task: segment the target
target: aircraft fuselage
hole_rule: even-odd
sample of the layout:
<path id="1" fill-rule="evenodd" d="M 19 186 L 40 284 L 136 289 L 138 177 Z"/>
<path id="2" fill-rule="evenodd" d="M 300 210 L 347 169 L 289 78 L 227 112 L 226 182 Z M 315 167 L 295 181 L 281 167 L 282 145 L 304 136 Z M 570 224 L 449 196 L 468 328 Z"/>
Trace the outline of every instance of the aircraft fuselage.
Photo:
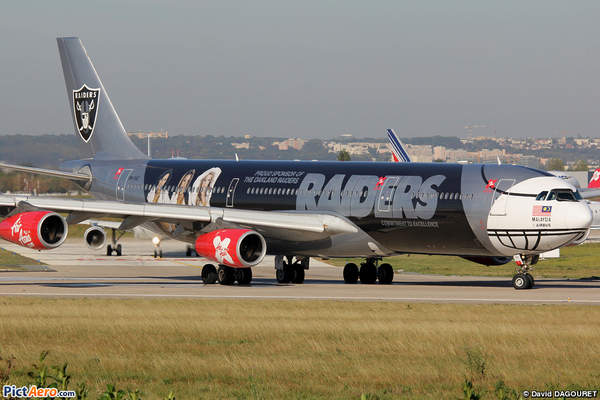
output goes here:
<path id="1" fill-rule="evenodd" d="M 591 216 L 588 205 L 578 197 L 569 201 L 536 199 L 540 192 L 556 189 L 568 190 L 577 195 L 576 189 L 559 178 L 545 172 L 518 166 L 481 164 L 341 162 L 252 161 L 167 159 L 161 160 L 80 161 L 63 164 L 61 169 L 75 171 L 85 165 L 89 165 L 94 177 L 90 192 L 100 199 L 134 202 L 181 204 L 193 207 L 214 207 L 227 209 L 332 213 L 346 218 L 372 239 L 385 254 L 412 253 L 493 256 L 511 256 L 517 252 L 532 254 L 547 251 L 584 236 L 590 226 L 584 220 Z M 309 255 L 352 256 L 346 248 L 338 254 L 335 250 L 316 252 L 312 249 Z M 154 229 L 165 235 L 171 235 L 175 229 L 167 224 L 154 223 Z M 265 238 L 276 245 L 278 238 Z M 302 246 L 296 246 L 297 253 L 302 253 Z"/>

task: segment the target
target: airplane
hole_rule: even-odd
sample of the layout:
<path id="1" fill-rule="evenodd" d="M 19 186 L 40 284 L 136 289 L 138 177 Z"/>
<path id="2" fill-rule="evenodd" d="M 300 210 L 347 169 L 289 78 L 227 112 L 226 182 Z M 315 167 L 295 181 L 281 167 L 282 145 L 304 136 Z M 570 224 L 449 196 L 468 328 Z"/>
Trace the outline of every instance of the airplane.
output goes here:
<path id="1" fill-rule="evenodd" d="M 407 150 L 404 146 L 400 138 L 393 129 L 387 129 L 388 140 L 392 151 L 392 162 L 413 162 Z M 588 205 L 592 211 L 593 219 L 589 234 L 586 239 L 590 239 L 597 240 L 600 230 L 600 202 L 587 200 Z M 502 265 L 514 260 L 519 266 L 523 263 L 519 256 L 509 257 L 484 258 L 467 256 L 461 256 L 462 258 L 486 265 Z M 572 185 L 577 189 L 582 189 L 579 181 L 573 176 L 563 171 L 556 171 L 550 170 L 549 173 L 562 179 Z M 600 169 L 596 169 L 593 174 L 587 187 L 589 189 L 600 189 Z M 550 253 L 542 254 L 543 257 Z M 502 163 L 498 160 L 498 166 Z M 583 189 L 585 192 L 587 189 Z"/>
<path id="2" fill-rule="evenodd" d="M 350 262 L 342 269 L 345 283 L 390 284 L 393 280 L 393 270 L 389 263 L 377 264 L 388 256 L 409 253 L 473 256 L 486 260 L 517 256 L 523 262 L 513 281 L 515 289 L 530 289 L 534 283 L 529 271 L 540 253 L 586 239 L 593 215 L 577 188 L 546 172 L 519 166 L 479 164 L 283 161 L 151 159 L 131 142 L 79 38 L 57 38 L 70 108 L 81 159 L 62 163 L 58 171 L 4 164 L 0 167 L 70 179 L 92 195 L 94 199 L 51 198 L 32 196 L 0 195 L 0 237 L 23 246 L 41 250 L 58 248 L 66 238 L 69 225 L 94 218 L 111 217 L 121 220 L 120 231 L 140 226 L 167 237 L 193 244 L 197 254 L 219 265 L 205 264 L 201 273 L 204 284 L 251 284 L 253 267 L 260 263 L 267 254 L 275 256 L 276 279 L 280 283 L 302 283 L 311 257 L 348 257 L 366 259 L 360 267 Z M 100 240 L 105 233 L 99 226 L 86 232 Z"/>

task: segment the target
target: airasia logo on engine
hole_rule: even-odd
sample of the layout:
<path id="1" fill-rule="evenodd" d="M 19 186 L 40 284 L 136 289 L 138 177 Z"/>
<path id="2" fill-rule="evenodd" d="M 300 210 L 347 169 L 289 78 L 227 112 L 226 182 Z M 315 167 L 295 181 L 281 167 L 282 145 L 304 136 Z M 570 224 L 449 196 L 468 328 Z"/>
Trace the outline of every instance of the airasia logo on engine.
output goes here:
<path id="1" fill-rule="evenodd" d="M 17 240 L 22 246 L 26 246 L 31 248 L 34 247 L 30 233 L 30 230 L 24 230 L 22 226 L 21 217 L 20 215 L 19 217 L 12 226 L 11 229 L 12 236 L 15 237 L 17 234 Z"/>
<path id="2" fill-rule="evenodd" d="M 222 229 L 202 234 L 196 239 L 195 246 L 197 254 L 222 265 L 238 268 L 247 268 L 252 267 L 261 262 L 266 253 L 266 243 L 263 237 L 256 232 L 248 229 Z"/>
<path id="3" fill-rule="evenodd" d="M 196 241 L 195 248 L 198 254 L 220 264 L 236 267 L 240 267 L 244 265 L 240 260 L 237 253 L 237 249 L 240 239 L 248 230 L 238 229 L 225 229 L 210 232 L 199 236 Z"/>
<path id="4" fill-rule="evenodd" d="M 229 252 L 229 246 L 231 242 L 231 238 L 225 238 L 223 241 L 220 236 L 216 236 L 213 241 L 213 243 L 215 250 L 215 257 L 218 263 L 222 264 L 226 263 L 233 266 L 234 262 Z"/>

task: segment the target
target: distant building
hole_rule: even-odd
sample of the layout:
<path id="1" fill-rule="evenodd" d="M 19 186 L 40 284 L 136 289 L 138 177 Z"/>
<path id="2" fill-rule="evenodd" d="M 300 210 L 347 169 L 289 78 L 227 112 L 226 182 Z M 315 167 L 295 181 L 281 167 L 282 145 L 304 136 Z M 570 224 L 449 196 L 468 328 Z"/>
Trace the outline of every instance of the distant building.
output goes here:
<path id="1" fill-rule="evenodd" d="M 433 151 L 431 145 L 413 145 L 407 144 L 407 151 L 411 158 L 415 162 L 433 162 Z"/>
<path id="2" fill-rule="evenodd" d="M 279 150 L 287 150 L 291 148 L 298 150 L 302 149 L 302 148 L 307 141 L 307 140 L 298 139 L 290 138 L 290 139 L 280 142 L 275 142 L 271 143 L 275 146 L 278 146 Z"/>
<path id="3" fill-rule="evenodd" d="M 532 168 L 539 168 L 540 166 L 539 158 L 535 156 L 528 155 L 524 155 L 526 156 L 521 157 L 518 163 L 518 165 L 520 165 Z"/>
<path id="4" fill-rule="evenodd" d="M 161 131 L 159 132 L 127 132 L 127 135 L 130 137 L 134 136 L 143 139 L 147 138 L 149 136 L 152 138 L 168 138 L 168 131 Z"/>

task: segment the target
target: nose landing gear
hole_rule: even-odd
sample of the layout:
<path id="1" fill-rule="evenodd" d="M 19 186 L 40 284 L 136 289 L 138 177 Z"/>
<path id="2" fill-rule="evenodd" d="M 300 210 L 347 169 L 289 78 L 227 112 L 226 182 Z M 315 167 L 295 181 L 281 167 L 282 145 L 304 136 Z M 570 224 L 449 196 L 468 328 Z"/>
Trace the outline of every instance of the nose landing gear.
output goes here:
<path id="1" fill-rule="evenodd" d="M 518 290 L 531 289 L 534 285 L 534 278 L 529 272 L 533 270 L 531 266 L 536 264 L 539 259 L 539 255 L 515 255 L 514 259 L 518 266 L 516 270 L 517 274 L 514 275 L 512 281 L 514 288 Z"/>

